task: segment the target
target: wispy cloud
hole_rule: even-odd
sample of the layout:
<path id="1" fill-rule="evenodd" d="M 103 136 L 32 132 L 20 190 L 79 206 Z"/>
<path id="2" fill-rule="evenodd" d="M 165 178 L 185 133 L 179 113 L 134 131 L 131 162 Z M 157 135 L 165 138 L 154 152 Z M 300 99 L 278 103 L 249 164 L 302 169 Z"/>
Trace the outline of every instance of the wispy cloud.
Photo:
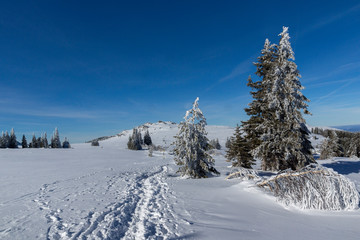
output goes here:
<path id="1" fill-rule="evenodd" d="M 310 27 L 309 27 L 300 34 L 306 34 L 310 32 L 318 29 L 325 26 L 330 24 L 343 18 L 347 16 L 360 10 L 360 4 L 358 4 L 346 10 L 328 18 L 322 20 L 314 24 Z"/>
<path id="2" fill-rule="evenodd" d="M 336 88 L 336 89 L 329 93 L 325 95 L 319 97 L 317 100 L 313 101 L 314 104 L 318 104 L 328 98 L 332 96 L 341 90 L 353 83 L 356 80 L 354 80 L 347 82 L 348 83 L 342 85 L 342 86 Z"/>
<path id="3" fill-rule="evenodd" d="M 212 89 L 216 86 L 227 81 L 246 73 L 250 71 L 252 66 L 252 63 L 255 58 L 255 55 L 245 60 L 240 63 L 234 68 L 232 69 L 230 73 L 221 78 L 215 83 L 206 89 L 204 90 L 207 91 L 208 91 Z"/>
<path id="4" fill-rule="evenodd" d="M 4 113 L 8 113 L 18 115 L 28 116 L 47 117 L 67 118 L 78 119 L 91 119 L 96 118 L 99 116 L 95 112 L 91 112 L 75 110 L 71 110 L 56 108 L 31 109 L 16 108 L 1 108 L 0 111 Z"/>

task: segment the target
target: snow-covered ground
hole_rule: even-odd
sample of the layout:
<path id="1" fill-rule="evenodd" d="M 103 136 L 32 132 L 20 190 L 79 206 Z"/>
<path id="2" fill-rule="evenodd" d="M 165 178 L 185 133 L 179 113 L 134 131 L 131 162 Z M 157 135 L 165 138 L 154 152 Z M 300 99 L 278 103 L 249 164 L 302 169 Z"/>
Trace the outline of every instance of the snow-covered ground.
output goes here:
<path id="1" fill-rule="evenodd" d="M 225 161 L 223 149 L 214 155 L 217 170 L 221 172 L 221 176 L 204 179 L 181 179 L 176 173 L 177 168 L 169 152 L 173 138 L 178 129 L 176 124 L 166 123 L 145 124 L 144 130 L 148 128 L 154 144 L 168 147 L 165 152 L 154 152 L 153 157 L 148 157 L 148 151 L 131 151 L 126 149 L 126 143 L 131 130 L 125 131 L 118 136 L 100 142 L 100 147 L 92 147 L 88 144 L 75 144 L 72 149 L 0 149 L 0 239 L 328 239 L 360 239 L 360 210 L 350 211 L 327 211 L 301 210 L 279 204 L 274 197 L 256 187 L 250 182 L 237 179 L 225 180 L 226 176 L 231 170 Z M 332 160 L 319 161 L 325 166 L 331 168 L 353 180 L 360 191 L 360 163 L 359 159 L 337 158 Z M 227 138 L 233 134 L 234 128 L 218 126 L 208 126 L 209 139 L 218 138 L 223 147 Z"/>

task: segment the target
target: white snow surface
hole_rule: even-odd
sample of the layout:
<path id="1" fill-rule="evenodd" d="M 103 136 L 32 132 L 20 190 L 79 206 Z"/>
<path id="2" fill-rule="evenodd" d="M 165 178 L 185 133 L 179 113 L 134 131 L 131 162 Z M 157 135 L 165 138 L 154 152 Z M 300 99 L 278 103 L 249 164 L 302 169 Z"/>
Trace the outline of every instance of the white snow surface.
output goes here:
<path id="1" fill-rule="evenodd" d="M 224 180 L 231 170 L 224 157 L 224 148 L 214 155 L 216 169 L 221 172 L 221 176 L 204 179 L 191 179 L 181 178 L 176 172 L 177 168 L 170 153 L 173 138 L 178 130 L 177 125 L 169 122 L 162 122 L 154 124 L 145 124 L 143 128 L 148 127 L 153 143 L 167 148 L 164 152 L 156 151 L 149 158 L 147 150 L 133 151 L 126 149 L 126 143 L 132 130 L 124 131 L 121 135 L 100 142 L 100 147 L 92 147 L 88 144 L 72 144 L 73 149 L 0 149 L 0 239 L 327 239 L 359 239 L 360 210 L 348 211 L 328 211 L 304 210 L 279 204 L 273 196 L 254 186 L 253 182 L 236 179 Z M 360 159 L 337 158 L 329 160 L 322 160 L 321 164 L 334 170 L 352 180 L 360 191 Z M 223 148 L 227 137 L 232 136 L 234 128 L 219 126 L 207 126 L 208 139 L 218 138 Z"/>

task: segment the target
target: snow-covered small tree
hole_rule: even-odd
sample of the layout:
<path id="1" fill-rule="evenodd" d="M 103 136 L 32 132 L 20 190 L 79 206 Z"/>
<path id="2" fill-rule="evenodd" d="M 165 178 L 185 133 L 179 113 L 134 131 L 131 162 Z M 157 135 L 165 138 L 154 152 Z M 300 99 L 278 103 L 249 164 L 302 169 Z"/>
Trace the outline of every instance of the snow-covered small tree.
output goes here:
<path id="1" fill-rule="evenodd" d="M 228 162 L 232 162 L 232 166 L 235 167 L 251 168 L 255 161 L 250 153 L 250 145 L 242 135 L 241 130 L 239 126 L 237 126 L 235 130 L 235 132 L 229 147 L 227 151 L 226 156 Z"/>
<path id="2" fill-rule="evenodd" d="M 184 119 L 186 121 L 179 123 L 179 132 L 175 137 L 176 139 L 174 143 L 175 146 L 174 151 L 175 156 L 174 159 L 176 164 L 180 166 L 178 172 L 183 176 L 187 176 L 193 178 L 202 178 L 207 177 L 209 173 L 213 173 L 218 174 L 218 171 L 214 167 L 214 159 L 206 152 L 208 145 L 207 133 L 205 129 L 206 124 L 206 120 L 198 105 L 199 98 L 196 98 L 192 108 L 186 112 Z"/>
<path id="3" fill-rule="evenodd" d="M 321 145 L 320 150 L 320 159 L 326 159 L 334 157 L 340 157 L 342 154 L 341 147 L 339 143 L 339 139 L 335 131 L 329 130 L 328 133 L 328 138 L 325 139 Z"/>
<path id="4" fill-rule="evenodd" d="M 66 136 L 65 139 L 63 143 L 62 144 L 62 148 L 71 148 L 71 146 Z"/>
<path id="5" fill-rule="evenodd" d="M 145 132 L 144 139 L 144 144 L 146 144 L 148 146 L 152 145 L 152 140 L 148 130 Z"/>
<path id="6" fill-rule="evenodd" d="M 91 146 L 100 146 L 100 145 L 98 140 L 94 140 L 91 142 Z"/>
<path id="7" fill-rule="evenodd" d="M 28 146 L 27 141 L 25 135 L 23 135 L 22 137 L 22 141 L 21 145 L 22 143 L 22 148 L 27 148 Z"/>

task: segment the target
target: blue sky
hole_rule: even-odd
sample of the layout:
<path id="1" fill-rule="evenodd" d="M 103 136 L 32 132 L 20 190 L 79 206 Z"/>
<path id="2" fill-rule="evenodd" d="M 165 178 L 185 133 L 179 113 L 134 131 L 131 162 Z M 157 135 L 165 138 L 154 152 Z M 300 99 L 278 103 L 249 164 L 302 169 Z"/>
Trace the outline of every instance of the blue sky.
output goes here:
<path id="1" fill-rule="evenodd" d="M 312 116 L 306 118 L 309 125 L 326 126 L 360 124 L 360 2 L 354 1 L 152 1 L 2 1 L 0 7 L 0 130 L 9 130 L 14 127 L 19 139 L 24 132 L 30 138 L 33 132 L 38 136 L 44 131 L 50 135 L 57 126 L 62 138 L 66 136 L 73 142 L 80 142 L 104 135 L 111 135 L 144 123 L 161 120 L 180 122 L 196 97 L 200 98 L 200 106 L 210 124 L 234 126 L 242 120 L 248 119 L 243 110 L 251 100 L 246 83 L 248 75 L 254 76 L 255 68 L 252 64 L 259 55 L 266 38 L 276 44 L 283 26 L 288 26 L 297 65 L 302 77 L 301 81 L 306 88 L 303 92 L 311 101 L 309 105 Z"/>

